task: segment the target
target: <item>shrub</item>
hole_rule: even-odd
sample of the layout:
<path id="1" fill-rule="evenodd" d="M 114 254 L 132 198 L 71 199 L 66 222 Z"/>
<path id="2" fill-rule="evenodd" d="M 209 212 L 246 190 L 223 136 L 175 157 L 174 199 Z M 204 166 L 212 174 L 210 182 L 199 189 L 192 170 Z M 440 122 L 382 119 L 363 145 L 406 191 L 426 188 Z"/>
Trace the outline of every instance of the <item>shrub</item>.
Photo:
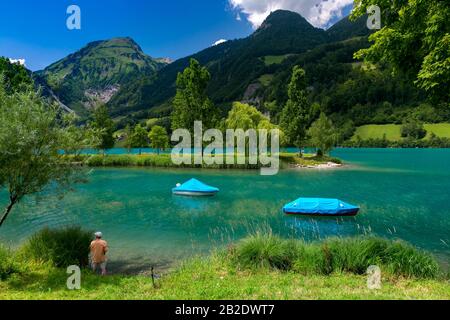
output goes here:
<path id="1" fill-rule="evenodd" d="M 25 245 L 23 251 L 26 256 L 38 261 L 50 262 L 56 267 L 66 267 L 72 265 L 83 267 L 88 265 L 89 246 L 92 239 L 92 232 L 83 230 L 79 227 L 68 227 L 60 230 L 46 228 L 33 235 Z"/>
<path id="2" fill-rule="evenodd" d="M 271 234 L 266 234 L 256 233 L 256 234 L 241 241 L 236 248 L 235 255 L 238 263 L 243 266 L 253 268 L 271 268 L 283 270 L 287 270 L 291 269 L 299 251 L 300 244 L 298 241 L 288 240 L 284 240 Z"/>
<path id="3" fill-rule="evenodd" d="M 399 241 L 393 243 L 386 249 L 383 263 L 386 265 L 389 271 L 394 274 L 399 274 L 410 277 L 425 278 L 434 278 L 438 276 L 440 269 L 438 264 L 429 253 L 419 250 L 408 244 Z"/>
<path id="4" fill-rule="evenodd" d="M 308 244 L 298 240 L 285 240 L 271 234 L 257 233 L 240 241 L 233 252 L 233 259 L 238 265 L 252 269 L 259 268 L 266 268 L 297 272 L 304 274 L 320 274 L 324 275 L 336 272 L 346 272 L 361 275 L 365 274 L 369 266 L 377 265 L 389 274 L 406 277 L 425 278 L 435 278 L 439 275 L 440 267 L 431 255 L 408 244 L 400 241 L 392 241 L 374 237 L 336 238 Z"/>
<path id="5" fill-rule="evenodd" d="M 0 280 L 5 280 L 13 274 L 21 272 L 20 271 L 20 267 L 19 263 L 16 262 L 14 254 L 11 250 L 7 249 L 2 246 L 0 246 Z"/>
<path id="6" fill-rule="evenodd" d="M 422 139 L 426 136 L 427 132 L 424 128 L 424 127 L 423 123 L 415 119 L 407 119 L 403 124 L 401 128 L 401 136 L 405 138 L 412 138 L 418 140 Z"/>
<path id="7" fill-rule="evenodd" d="M 412 246 L 402 241 L 391 241 L 384 239 L 372 237 L 367 238 L 357 237 L 359 238 L 335 239 L 331 239 L 325 242 L 330 248 L 332 259 L 333 272 L 349 272 L 357 274 L 365 274 L 368 267 L 372 265 L 377 265 L 389 273 L 400 276 L 422 278 L 434 278 L 438 276 L 439 272 L 439 266 L 431 255 Z"/>

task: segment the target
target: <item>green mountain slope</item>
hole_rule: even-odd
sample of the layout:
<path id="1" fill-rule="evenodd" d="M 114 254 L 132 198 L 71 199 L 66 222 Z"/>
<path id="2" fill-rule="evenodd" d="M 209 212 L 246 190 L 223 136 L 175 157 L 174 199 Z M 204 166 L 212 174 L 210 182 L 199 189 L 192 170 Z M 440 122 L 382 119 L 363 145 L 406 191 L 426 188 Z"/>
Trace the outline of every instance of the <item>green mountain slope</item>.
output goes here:
<path id="1" fill-rule="evenodd" d="M 120 88 L 123 84 L 144 76 L 150 76 L 167 64 L 164 60 L 152 58 L 143 53 L 142 49 L 131 38 L 116 38 L 109 40 L 92 42 L 82 49 L 51 65 L 42 71 L 35 73 L 35 77 L 40 84 L 48 86 L 60 101 L 82 116 L 88 115 L 90 109 L 101 102 L 106 103 Z"/>
<path id="2" fill-rule="evenodd" d="M 256 32 L 244 39 L 233 40 L 211 47 L 191 56 L 178 60 L 164 68 L 153 77 L 149 77 L 132 82 L 120 90 L 109 103 L 110 108 L 115 116 L 122 116 L 135 112 L 158 106 L 173 97 L 175 93 L 175 82 L 177 74 L 188 66 L 190 58 L 195 58 L 203 65 L 207 66 L 211 74 L 211 80 L 208 91 L 212 99 L 219 104 L 242 98 L 253 81 L 265 73 L 266 65 L 264 61 L 264 56 L 302 53 L 328 41 L 328 36 L 324 30 L 315 28 L 297 13 L 280 10 L 271 14 Z"/>
<path id="3" fill-rule="evenodd" d="M 327 30 L 327 33 L 331 41 L 342 41 L 351 38 L 365 36 L 369 35 L 372 32 L 368 30 L 367 25 L 367 16 L 363 16 L 355 21 L 351 21 L 348 16 L 344 18 Z"/>

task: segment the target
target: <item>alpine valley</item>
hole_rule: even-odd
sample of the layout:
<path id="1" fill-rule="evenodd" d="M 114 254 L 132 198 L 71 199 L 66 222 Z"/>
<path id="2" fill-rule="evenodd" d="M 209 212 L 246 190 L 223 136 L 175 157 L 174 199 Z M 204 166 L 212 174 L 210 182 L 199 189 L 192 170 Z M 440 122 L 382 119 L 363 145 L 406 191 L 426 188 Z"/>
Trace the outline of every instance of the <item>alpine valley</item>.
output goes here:
<path id="1" fill-rule="evenodd" d="M 414 86 L 413 81 L 401 75 L 393 76 L 387 67 L 370 65 L 355 60 L 354 53 L 370 45 L 368 38 L 371 32 L 366 26 L 367 17 L 363 17 L 355 21 L 345 18 L 327 30 L 316 28 L 300 15 L 289 11 L 279 10 L 272 13 L 256 31 L 246 38 L 227 41 L 173 62 L 168 59 L 155 59 L 145 54 L 137 43 L 130 38 L 118 38 L 90 43 L 80 50 L 34 74 L 34 79 L 43 89 L 44 94 L 58 101 L 64 109 L 73 111 L 84 121 L 89 118 L 96 105 L 105 104 L 119 128 L 153 119 L 170 130 L 170 114 L 172 110 L 172 100 L 175 95 L 177 74 L 189 66 L 190 59 L 194 58 L 207 68 L 211 75 L 207 94 L 226 116 L 234 100 L 252 104 L 277 123 L 282 109 L 288 99 L 286 90 L 294 66 L 299 65 L 305 70 L 308 84 L 308 97 L 311 103 L 316 103 L 339 127 L 350 128 L 347 139 L 354 135 L 354 128 L 369 124 L 400 124 L 407 114 L 419 110 L 423 121 L 429 123 L 449 122 L 450 115 L 425 103 L 424 94 Z"/>

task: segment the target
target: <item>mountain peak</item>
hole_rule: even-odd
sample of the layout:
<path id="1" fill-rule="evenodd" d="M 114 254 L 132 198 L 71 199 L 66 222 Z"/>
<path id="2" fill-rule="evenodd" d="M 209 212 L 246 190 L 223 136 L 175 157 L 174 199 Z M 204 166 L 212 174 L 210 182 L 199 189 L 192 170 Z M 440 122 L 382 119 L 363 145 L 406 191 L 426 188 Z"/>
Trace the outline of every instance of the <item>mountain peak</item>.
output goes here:
<path id="1" fill-rule="evenodd" d="M 40 72 L 36 73 L 42 83 L 48 86 L 60 101 L 81 115 L 86 115 L 91 108 L 99 103 L 106 103 L 118 90 L 123 85 L 135 79 L 152 75 L 167 64 L 166 60 L 155 59 L 145 54 L 137 43 L 130 36 L 92 42 L 86 46 L 49 66 Z"/>
<path id="2" fill-rule="evenodd" d="M 277 10 L 270 13 L 270 14 L 258 29 L 259 30 L 263 30 L 274 26 L 277 27 L 292 27 L 306 29 L 315 29 L 305 18 L 298 13 L 286 10 Z"/>

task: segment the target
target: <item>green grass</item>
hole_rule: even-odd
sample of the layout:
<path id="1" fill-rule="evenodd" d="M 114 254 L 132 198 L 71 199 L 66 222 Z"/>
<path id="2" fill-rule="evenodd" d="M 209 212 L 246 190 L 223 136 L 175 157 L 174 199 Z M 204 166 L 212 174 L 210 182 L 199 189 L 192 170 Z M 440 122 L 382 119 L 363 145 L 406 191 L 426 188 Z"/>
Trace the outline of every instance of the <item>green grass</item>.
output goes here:
<path id="1" fill-rule="evenodd" d="M 450 123 L 443 123 L 439 124 L 425 124 L 424 126 L 427 131 L 427 138 L 429 138 L 430 134 L 433 133 L 437 136 L 443 138 L 450 138 Z"/>
<path id="2" fill-rule="evenodd" d="M 255 299 L 259 300 L 278 299 L 450 299 L 450 284 L 447 276 L 427 273 L 427 266 L 434 266 L 435 262 L 427 254 L 401 242 L 393 242 L 376 238 L 332 239 L 325 242 L 309 244 L 294 240 L 284 240 L 272 235 L 264 234 L 257 234 L 223 250 L 216 251 L 208 257 L 198 257 L 184 262 L 173 271 L 157 279 L 155 288 L 149 276 L 133 276 L 115 275 L 100 277 L 87 270 L 82 271 L 81 290 L 71 291 L 66 288 L 67 275 L 65 270 L 32 261 L 22 261 L 23 272 L 12 274 L 7 280 L 0 281 L 0 299 L 141 299 Z M 367 285 L 367 276 L 363 274 L 367 265 L 374 262 L 378 263 L 382 271 L 382 287 L 378 290 L 368 290 Z M 397 263 L 404 265 L 399 270 L 391 266 Z M 328 266 L 325 275 L 323 266 Z M 417 274 L 407 276 L 410 271 Z"/>
<path id="3" fill-rule="evenodd" d="M 368 125 L 362 126 L 357 128 L 355 133 L 352 139 L 355 140 L 359 136 L 362 140 L 375 139 L 382 139 L 384 135 L 386 135 L 386 139 L 392 141 L 397 141 L 401 139 L 401 125 L 388 124 L 390 125 Z"/>
<path id="4" fill-rule="evenodd" d="M 350 238 L 337 238 L 308 244 L 302 241 L 289 239 L 283 239 L 273 235 L 269 233 L 257 233 L 239 242 L 231 252 L 234 264 L 252 269 L 274 269 L 297 272 L 303 274 L 317 274 L 326 275 L 332 273 L 340 273 L 344 272 L 363 275 L 369 266 L 376 265 L 395 276 L 425 278 L 437 278 L 440 274 L 440 267 L 431 255 L 404 242 L 398 241 L 391 241 L 379 238 L 370 237 Z"/>
<path id="5" fill-rule="evenodd" d="M 385 134 L 388 141 L 397 141 L 401 140 L 401 125 L 389 124 L 387 125 L 365 125 L 357 128 L 352 140 L 356 140 L 358 135 L 362 140 L 375 139 L 382 139 Z M 443 138 L 450 138 L 450 123 L 443 123 L 439 124 L 425 124 L 424 126 L 427 131 L 427 139 L 433 133 L 437 136 Z"/>
<path id="6" fill-rule="evenodd" d="M 264 55 L 263 60 L 266 66 L 269 66 L 275 64 L 281 64 L 284 60 L 290 56 L 290 54 L 285 54 L 287 55 L 269 56 L 265 56 Z"/>
<path id="7" fill-rule="evenodd" d="M 368 290 L 366 276 L 346 273 L 333 273 L 329 275 L 311 275 L 305 276 L 298 273 L 264 269 L 256 270 L 238 270 L 219 254 L 207 258 L 196 258 L 183 264 L 175 271 L 157 280 L 157 288 L 153 287 L 151 279 L 145 276 L 126 276 L 116 275 L 104 277 L 97 276 L 88 271 L 83 271 L 80 291 L 70 291 L 65 286 L 68 274 L 63 270 L 37 265 L 26 274 L 15 276 L 7 281 L 0 282 L 0 299 L 64 299 L 124 300 L 129 299 L 145 300 L 202 299 L 210 300 L 221 299 L 291 300 L 300 299 L 439 299 L 450 300 L 450 285 L 448 280 L 429 280 L 395 277 L 383 273 L 381 290 Z"/>
<path id="8" fill-rule="evenodd" d="M 0 282 L 1 280 L 5 280 L 7 279 L 14 274 L 16 274 L 21 272 L 20 264 L 18 262 L 16 258 L 16 253 L 12 252 L 11 250 L 0 245 Z"/>
<path id="9" fill-rule="evenodd" d="M 259 79 L 258 79 L 261 84 L 266 87 L 270 85 L 270 84 L 273 79 L 274 75 L 270 74 L 265 74 L 261 76 L 260 75 Z"/>

